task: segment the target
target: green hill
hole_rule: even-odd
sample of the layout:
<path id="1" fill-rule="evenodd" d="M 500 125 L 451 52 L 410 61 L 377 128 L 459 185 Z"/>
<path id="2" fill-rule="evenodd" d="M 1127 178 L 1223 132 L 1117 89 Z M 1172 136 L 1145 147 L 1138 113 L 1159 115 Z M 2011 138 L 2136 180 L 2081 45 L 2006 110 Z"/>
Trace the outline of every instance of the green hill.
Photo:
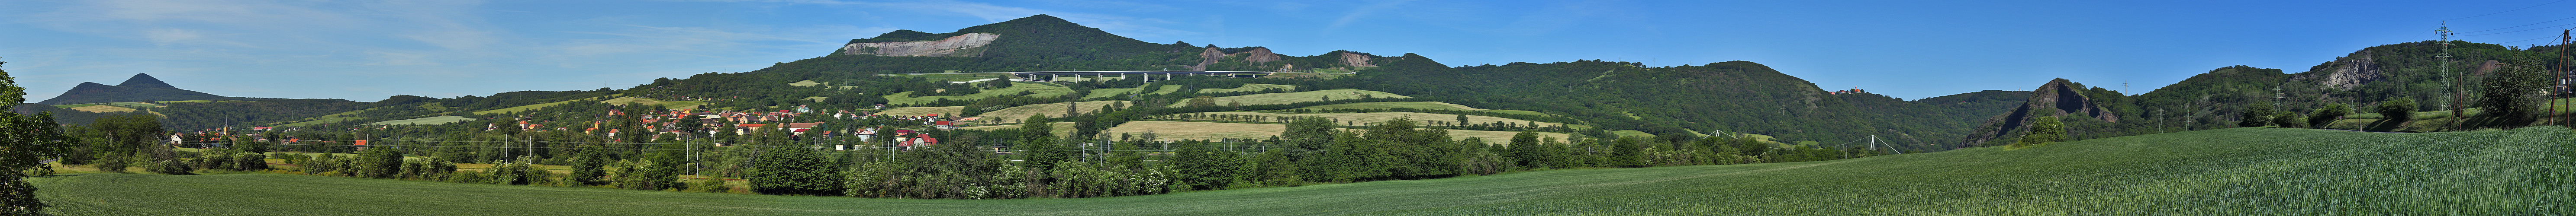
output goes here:
<path id="1" fill-rule="evenodd" d="M 525 214 L 530 215 L 818 215 L 888 214 L 909 215 L 1281 215 L 1296 214 L 1529 215 L 1620 213 L 1658 215 L 1742 214 L 1773 215 L 1930 214 L 2120 214 L 2145 212 L 2200 215 L 2274 214 L 2467 215 L 2531 215 L 2573 212 L 2576 165 L 2563 155 L 2576 154 L 2576 148 L 2563 144 L 2576 137 L 2563 127 L 2538 127 L 2507 131 L 2392 134 L 2277 128 L 2238 128 L 2075 141 L 2022 150 L 1987 148 L 1818 162 L 1544 171 L 1473 177 L 1213 191 L 1107 198 L 999 200 L 931 200 L 720 194 L 444 183 L 269 174 L 217 175 L 76 174 L 33 179 L 53 215 L 263 215 L 286 214 L 451 215 Z"/>

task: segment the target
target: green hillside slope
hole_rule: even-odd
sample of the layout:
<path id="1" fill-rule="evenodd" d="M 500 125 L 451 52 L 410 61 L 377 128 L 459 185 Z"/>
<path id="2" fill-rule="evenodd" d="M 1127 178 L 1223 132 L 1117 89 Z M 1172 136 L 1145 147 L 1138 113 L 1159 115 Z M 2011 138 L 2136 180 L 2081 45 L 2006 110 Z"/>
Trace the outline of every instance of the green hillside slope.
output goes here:
<path id="1" fill-rule="evenodd" d="M 2075 141 L 2022 150 L 1987 148 L 1818 162 L 1528 172 L 1490 176 L 1200 192 L 1128 197 L 1009 200 L 928 200 L 719 194 L 443 183 L 268 174 L 192 176 L 125 174 L 78 174 L 34 179 L 40 197 L 55 206 L 49 213 L 68 215 L 229 215 L 312 214 L 419 215 L 664 215 L 685 214 L 758 215 L 1079 215 L 1486 214 L 1788 214 L 1811 215 L 1878 214 L 2116 214 L 2145 212 L 2187 214 L 2402 214 L 2530 215 L 2569 212 L 2576 169 L 2564 155 L 2576 153 L 2567 143 L 2576 136 L 2563 127 L 2536 127 L 2508 131 L 2390 134 L 2279 128 L 2237 128 Z"/>

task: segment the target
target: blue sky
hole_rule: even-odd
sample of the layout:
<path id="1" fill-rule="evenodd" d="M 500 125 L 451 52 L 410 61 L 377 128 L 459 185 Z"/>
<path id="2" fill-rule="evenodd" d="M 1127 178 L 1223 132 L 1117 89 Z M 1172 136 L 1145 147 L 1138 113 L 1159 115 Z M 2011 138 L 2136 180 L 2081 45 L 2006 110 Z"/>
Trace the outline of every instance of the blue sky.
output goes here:
<path id="1" fill-rule="evenodd" d="M 371 102 L 397 94 L 448 97 L 526 90 L 569 90 L 632 86 L 659 77 L 683 77 L 695 73 L 752 71 L 773 63 L 822 56 L 847 41 L 899 29 L 939 32 L 1044 13 L 1144 41 L 1269 47 L 1283 54 L 1305 56 L 1346 49 L 1383 55 L 1418 53 L 1451 65 L 1560 62 L 1587 59 L 1642 62 L 1660 66 L 1741 60 L 1762 63 L 1830 89 L 1854 87 L 1910 99 L 1976 91 L 2028 89 L 2058 77 L 2113 89 L 2129 82 L 2131 94 L 2144 92 L 2220 66 L 2247 65 L 2296 72 L 2368 46 L 2435 39 L 2432 30 L 2446 19 L 2456 31 L 2469 32 L 2462 40 L 2513 45 L 2548 43 L 2547 37 L 2572 24 L 2576 2 L 2527 1 L 1517 1 L 831 1 L 34 1 L 5 0 L 0 9 L 0 59 L 34 102 L 50 98 L 82 81 L 115 84 L 136 73 L 148 73 L 183 88 L 228 96 L 288 98 L 337 98 Z"/>

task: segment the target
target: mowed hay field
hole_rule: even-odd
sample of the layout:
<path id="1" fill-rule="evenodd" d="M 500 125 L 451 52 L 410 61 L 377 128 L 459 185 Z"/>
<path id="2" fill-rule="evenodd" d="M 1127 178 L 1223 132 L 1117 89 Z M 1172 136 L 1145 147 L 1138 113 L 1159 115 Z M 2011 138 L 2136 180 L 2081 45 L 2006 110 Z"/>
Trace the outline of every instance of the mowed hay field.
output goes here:
<path id="1" fill-rule="evenodd" d="M 1227 118 L 1240 118 L 1240 116 L 1255 116 L 1266 117 L 1271 120 L 1285 119 L 1293 117 L 1320 117 L 1333 119 L 1339 122 L 1349 122 L 1353 121 L 1373 123 L 1382 122 L 1400 118 L 1409 119 L 1421 125 L 1431 125 L 1435 122 L 1456 123 L 1458 115 L 1452 114 L 1418 113 L 1408 112 L 1337 113 L 1273 113 L 1251 112 L 1206 112 L 1157 116 L 1161 118 L 1181 118 L 1185 115 L 1218 115 L 1214 117 L 1196 117 L 1189 120 L 1215 120 L 1242 121 L 1250 119 L 1223 119 Z M 1560 123 L 1540 122 L 1532 123 L 1532 121 L 1498 117 L 1467 115 L 1469 123 L 1486 124 L 1499 121 L 1519 125 L 1526 125 L 1535 124 L 1541 127 L 1548 127 L 1564 125 Z"/>
<path id="2" fill-rule="evenodd" d="M 1060 137 L 1069 137 L 1076 132 L 1075 124 L 1071 122 L 1055 122 L 1048 124 L 1053 128 L 1049 131 Z M 1011 129 L 1018 129 L 1023 127 L 1023 124 L 1001 124 L 999 125 L 987 125 L 957 128 L 961 130 L 988 130 Z"/>
<path id="3" fill-rule="evenodd" d="M 1239 102 L 1244 105 L 1289 104 L 1303 102 L 1316 102 L 1325 97 L 1329 97 L 1333 100 L 1348 100 L 1360 98 L 1364 95 L 1375 98 L 1412 98 L 1408 96 L 1376 91 L 1349 89 L 1336 89 L 1334 90 L 1324 90 L 1300 92 L 1258 94 L 1212 98 L 1215 104 L 1221 106 Z M 1167 107 L 1186 107 L 1189 103 L 1173 103 Z"/>
<path id="4" fill-rule="evenodd" d="M 600 101 L 603 103 L 612 104 L 624 104 L 633 103 L 647 105 L 659 105 L 667 108 L 676 109 L 686 109 L 699 108 L 694 106 L 707 104 L 702 101 L 663 101 L 655 99 L 634 97 L 621 97 L 619 98 Z"/>
<path id="5" fill-rule="evenodd" d="M 470 118 L 456 116 L 437 116 L 433 117 L 417 118 L 413 119 L 397 120 L 369 123 L 363 125 L 430 125 L 454 123 L 474 120 Z"/>
<path id="6" fill-rule="evenodd" d="M 1381 109 L 1402 108 L 1432 110 L 1487 111 L 1507 114 L 1530 115 L 1547 115 L 1542 112 L 1518 110 L 1500 110 L 1482 109 L 1461 105 L 1442 102 L 1364 102 L 1360 103 L 1330 104 L 1306 107 L 1296 109 L 1300 110 L 1329 109 Z"/>
<path id="7" fill-rule="evenodd" d="M 2576 137 L 2565 127 L 2538 127 L 2507 131 L 2389 134 L 2281 128 L 2237 128 L 2062 142 L 2031 149 L 1982 148 L 1817 162 L 1539 171 L 1487 176 L 1176 193 L 1162 195 L 1067 199 L 967 200 L 866 199 L 837 197 L 744 195 L 445 183 L 270 174 L 208 175 L 76 174 L 31 179 L 39 198 L 54 206 L 45 213 L 61 215 L 947 215 L 1304 215 L 1327 214 L 1421 215 L 1557 215 L 1590 214 L 1667 215 L 2501 215 L 2564 215 L 2576 201 L 2576 163 L 2564 155 L 2576 153 L 2567 143 Z"/>
<path id="8" fill-rule="evenodd" d="M 1276 124 L 1226 123 L 1203 122 L 1146 121 L 1133 121 L 1109 129 L 1103 132 L 1115 136 L 1122 133 L 1140 135 L 1150 132 L 1156 134 L 1156 140 L 1168 141 L 1183 140 L 1214 140 L 1230 138 L 1235 139 L 1266 139 L 1284 132 L 1286 124 Z M 1474 137 L 1479 138 L 1491 144 L 1507 144 L 1512 136 L 1519 132 L 1456 130 L 1447 130 L 1453 141 Z M 1563 140 L 1567 135 L 1562 133 L 1538 132 L 1542 139 L 1550 139 Z M 1353 129 L 1341 129 L 1347 131 Z"/>
<path id="9" fill-rule="evenodd" d="M 1225 88 L 1221 89 L 1217 88 L 1212 88 L 1200 89 L 1197 93 L 1218 93 L 1241 92 L 1250 92 L 1263 91 L 1273 89 L 1282 89 L 1286 91 L 1296 91 L 1296 86 L 1287 85 L 1251 83 L 1235 88 Z"/>
<path id="10" fill-rule="evenodd" d="M 86 112 L 100 113 L 117 112 L 127 112 L 140 111 L 136 109 L 118 106 L 98 105 L 93 105 L 89 106 L 84 106 L 72 107 L 68 109 Z"/>
<path id="11" fill-rule="evenodd" d="M 945 106 L 941 107 L 907 107 L 891 108 L 873 114 L 887 116 L 921 116 L 925 114 L 933 114 L 952 115 L 963 111 L 964 106 Z"/>
<path id="12" fill-rule="evenodd" d="M 979 115 L 980 119 L 976 122 L 985 124 L 998 123 L 1012 123 L 1023 122 L 1026 117 L 1033 115 L 1045 115 L 1051 118 L 1065 117 L 1066 106 L 1071 105 L 1075 108 L 1075 112 L 1084 113 L 1099 112 L 1104 105 L 1123 103 L 1128 101 L 1089 101 L 1087 102 L 1035 104 L 1007 108 L 984 113 Z"/>
<path id="13" fill-rule="evenodd" d="M 1084 98 L 1099 98 L 1114 97 L 1125 94 L 1136 93 L 1146 87 L 1139 87 L 1137 88 L 1122 88 L 1100 89 L 1094 89 L 1087 94 Z M 1161 94 L 1167 94 L 1175 92 L 1184 87 L 1177 85 L 1159 85 L 1155 91 L 1147 92 L 1146 95 Z"/>
<path id="14" fill-rule="evenodd" d="M 1021 82 L 1012 82 L 1012 87 L 996 89 L 986 89 L 973 94 L 961 95 L 925 96 L 914 97 L 915 92 L 903 92 L 885 96 L 889 104 L 916 104 L 933 102 L 939 99 L 958 100 L 970 100 L 987 98 L 1002 95 L 1014 95 L 1024 92 L 1033 92 L 1029 97 L 1055 97 L 1067 94 L 1073 93 L 1073 90 L 1067 87 L 1048 84 Z"/>

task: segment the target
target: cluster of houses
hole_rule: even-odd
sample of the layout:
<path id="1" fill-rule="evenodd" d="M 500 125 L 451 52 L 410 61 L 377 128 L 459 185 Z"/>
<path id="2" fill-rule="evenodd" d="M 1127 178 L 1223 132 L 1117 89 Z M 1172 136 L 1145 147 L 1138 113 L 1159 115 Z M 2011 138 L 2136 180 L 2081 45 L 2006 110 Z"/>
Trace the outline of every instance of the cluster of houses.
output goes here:
<path id="1" fill-rule="evenodd" d="M 936 129 L 956 129 L 965 125 L 936 114 L 889 116 L 863 111 L 841 110 L 815 110 L 808 106 L 801 105 L 792 110 L 760 111 L 712 111 L 688 109 L 664 110 L 653 113 L 636 113 L 638 127 L 657 132 L 641 138 L 656 139 L 666 136 L 712 136 L 719 132 L 729 131 L 738 134 L 750 134 L 760 129 L 774 126 L 794 136 L 827 139 L 850 135 L 861 140 L 873 140 L 878 136 L 893 136 L 894 146 L 902 148 L 935 145 L 938 141 L 921 132 L 910 130 L 879 131 L 880 127 L 848 126 L 835 127 L 826 122 L 785 122 L 795 118 L 868 119 L 916 121 Z M 569 126 L 554 122 L 538 121 L 518 121 L 514 125 L 492 124 L 487 130 L 507 126 L 533 131 L 556 130 L 574 130 L 577 126 L 583 133 L 602 134 L 622 142 L 626 137 L 618 135 L 625 132 L 618 129 L 601 129 L 611 123 L 606 120 L 592 120 L 584 122 L 574 122 Z M 605 117 L 619 117 L 631 114 L 612 109 Z M 858 147 L 849 145 L 835 145 L 834 150 L 850 150 Z M 729 146 L 729 143 L 719 143 L 718 146 Z"/>
<path id="2" fill-rule="evenodd" d="M 1844 94 L 1867 93 L 1861 89 L 1857 88 L 1851 88 L 1853 89 L 1840 90 L 1829 92 L 1829 94 L 1837 95 Z"/>

